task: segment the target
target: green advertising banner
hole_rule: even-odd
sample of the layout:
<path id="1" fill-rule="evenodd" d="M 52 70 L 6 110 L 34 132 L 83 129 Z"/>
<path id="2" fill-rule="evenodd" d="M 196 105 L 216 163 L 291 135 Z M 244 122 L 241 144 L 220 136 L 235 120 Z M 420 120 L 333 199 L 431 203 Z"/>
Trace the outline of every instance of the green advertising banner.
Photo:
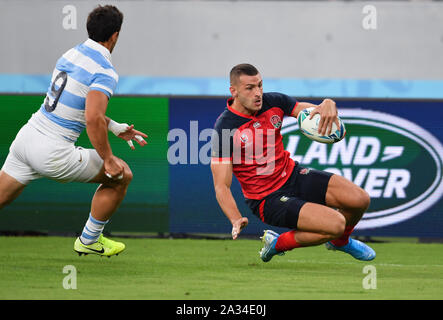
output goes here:
<path id="1" fill-rule="evenodd" d="M 146 133 L 148 145 L 142 148 L 135 143 L 136 150 L 131 150 L 126 142 L 110 133 L 109 138 L 114 154 L 126 161 L 133 172 L 134 177 L 124 201 L 107 226 L 107 232 L 167 232 L 169 227 L 168 198 L 168 171 L 167 152 L 168 144 L 166 139 L 168 128 L 168 99 L 157 97 L 137 97 L 117 96 L 110 99 L 107 113 L 109 117 L 120 123 L 134 124 L 136 129 Z M 0 211 L 0 230 L 29 230 L 47 232 L 81 232 L 90 210 L 90 202 L 97 186 L 96 184 L 71 183 L 63 184 L 46 179 L 41 179 L 31 182 L 14 202 Z M 2 109 L 2 116 L 0 120 L 0 160 L 2 164 L 6 158 L 10 146 L 21 126 L 26 123 L 32 114 L 38 110 L 44 98 L 40 95 L 6 95 L 0 97 L 0 105 Z M 92 148 L 85 130 L 75 145 Z"/>
<path id="2" fill-rule="evenodd" d="M 346 126 L 347 134 L 341 142 L 330 145 L 314 142 L 301 134 L 295 118 L 288 117 L 283 120 L 281 131 L 285 148 L 293 159 L 305 167 L 329 171 L 344 176 L 367 191 L 371 198 L 371 205 L 356 228 L 356 234 L 372 236 L 400 236 L 441 237 L 443 222 L 443 134 L 441 101 L 339 100 L 339 114 Z M 226 106 L 226 99 L 201 97 L 190 98 L 174 97 L 115 96 L 110 100 L 107 115 L 121 123 L 134 124 L 136 128 L 148 134 L 148 145 L 142 148 L 135 144 L 136 150 L 131 150 L 126 142 L 110 133 L 109 137 L 114 153 L 128 163 L 135 176 L 126 197 L 106 228 L 107 233 L 227 233 L 230 227 L 215 198 L 208 158 L 209 134 L 215 120 Z M 77 183 L 62 184 L 45 179 L 32 182 L 15 202 L 0 211 L 0 231 L 39 231 L 57 233 L 81 232 L 89 213 L 91 200 L 97 185 Z M 10 145 L 20 128 L 42 104 L 44 95 L 2 95 L 0 99 L 2 114 L 0 121 L 0 162 L 4 162 Z M 260 220 L 250 216 L 250 223 L 244 233 L 260 234 L 266 226 Z M 240 188 L 234 179 L 233 192 L 242 213 L 252 215 L 243 200 Z M 92 148 L 84 131 L 75 145 Z M 181 161 L 174 161 L 179 155 Z"/>
<path id="3" fill-rule="evenodd" d="M 358 225 L 357 230 L 371 229 L 393 225 L 410 219 L 433 207 L 440 200 L 443 190 L 443 174 L 441 170 L 443 163 L 443 146 L 437 137 L 424 128 L 409 120 L 386 112 L 364 109 L 351 109 L 341 108 L 339 114 L 345 123 L 348 135 L 342 142 L 329 145 L 312 141 L 301 135 L 296 119 L 292 118 L 285 119 L 282 129 L 285 147 L 293 159 L 299 162 L 303 166 L 327 171 L 343 176 L 366 190 L 371 198 L 371 205 Z"/>

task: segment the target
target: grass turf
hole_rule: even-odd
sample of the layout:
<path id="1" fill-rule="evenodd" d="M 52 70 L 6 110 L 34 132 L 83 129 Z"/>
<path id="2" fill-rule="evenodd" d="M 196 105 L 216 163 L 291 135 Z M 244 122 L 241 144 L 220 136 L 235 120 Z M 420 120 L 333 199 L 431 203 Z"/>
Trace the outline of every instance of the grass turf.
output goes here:
<path id="1" fill-rule="evenodd" d="M 282 257 L 277 256 L 265 264 L 259 259 L 260 241 L 248 240 L 136 239 L 121 239 L 126 245 L 126 251 L 117 257 L 103 258 L 92 255 L 79 257 L 73 250 L 74 239 L 63 237 L 0 237 L 0 299 L 120 299 L 193 300 L 285 300 L 306 299 L 443 299 L 443 245 L 395 242 L 370 244 L 377 251 L 377 258 L 370 262 L 361 262 L 344 253 L 328 251 L 323 246 L 294 249 Z M 72 274 L 63 274 L 63 268 L 67 265 L 73 265 L 77 272 L 77 290 L 63 289 L 63 278 Z M 363 289 L 363 279 L 368 275 L 362 272 L 366 265 L 374 265 L 377 278 L 376 289 Z"/>

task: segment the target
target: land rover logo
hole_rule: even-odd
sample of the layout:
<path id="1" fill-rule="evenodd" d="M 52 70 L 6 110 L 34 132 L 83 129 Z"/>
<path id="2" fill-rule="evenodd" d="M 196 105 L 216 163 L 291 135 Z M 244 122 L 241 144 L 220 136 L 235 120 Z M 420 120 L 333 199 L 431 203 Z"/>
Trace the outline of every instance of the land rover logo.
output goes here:
<path id="1" fill-rule="evenodd" d="M 342 175 L 349 179 L 366 190 L 371 197 L 371 205 L 358 225 L 357 229 L 375 228 L 395 224 L 413 217 L 427 210 L 443 196 L 443 147 L 441 142 L 425 129 L 406 119 L 382 112 L 357 109 L 340 109 L 339 113 L 346 126 L 348 134 L 343 141 L 330 145 L 313 142 L 300 134 L 296 119 L 288 117 L 284 119 L 281 131 L 286 150 L 290 153 L 291 157 L 302 165 L 331 172 Z"/>

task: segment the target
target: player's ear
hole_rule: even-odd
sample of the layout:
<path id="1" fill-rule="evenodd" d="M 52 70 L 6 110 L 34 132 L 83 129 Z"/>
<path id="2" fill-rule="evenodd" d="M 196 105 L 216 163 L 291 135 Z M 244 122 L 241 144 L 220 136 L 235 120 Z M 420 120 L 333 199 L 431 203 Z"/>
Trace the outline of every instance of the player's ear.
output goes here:
<path id="1" fill-rule="evenodd" d="M 231 84 L 231 85 L 229 89 L 233 98 L 235 98 L 237 95 L 237 91 L 235 87 Z"/>
<path id="2" fill-rule="evenodd" d="M 115 43 L 117 41 L 119 34 L 118 30 L 117 32 L 114 32 L 111 36 L 111 40 Z"/>
<path id="3" fill-rule="evenodd" d="M 108 42 L 110 44 L 110 48 L 109 49 L 111 53 L 112 53 L 115 46 L 117 42 L 119 34 L 119 32 L 114 32 L 109 39 Z"/>

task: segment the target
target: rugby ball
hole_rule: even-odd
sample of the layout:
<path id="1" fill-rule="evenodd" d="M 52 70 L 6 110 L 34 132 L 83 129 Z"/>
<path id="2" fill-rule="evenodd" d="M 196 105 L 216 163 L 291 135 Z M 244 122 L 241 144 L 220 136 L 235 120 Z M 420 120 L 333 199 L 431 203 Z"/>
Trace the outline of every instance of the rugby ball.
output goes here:
<path id="1" fill-rule="evenodd" d="M 318 131 L 318 127 L 320 119 L 320 114 L 315 114 L 310 120 L 310 113 L 316 108 L 312 107 L 300 111 L 297 118 L 300 130 L 304 135 L 310 139 L 318 142 L 323 143 L 331 144 L 339 141 L 343 139 L 346 133 L 346 130 L 343 122 L 339 117 L 338 120 L 340 127 L 333 123 L 331 133 L 329 136 L 324 136 L 320 135 Z"/>

